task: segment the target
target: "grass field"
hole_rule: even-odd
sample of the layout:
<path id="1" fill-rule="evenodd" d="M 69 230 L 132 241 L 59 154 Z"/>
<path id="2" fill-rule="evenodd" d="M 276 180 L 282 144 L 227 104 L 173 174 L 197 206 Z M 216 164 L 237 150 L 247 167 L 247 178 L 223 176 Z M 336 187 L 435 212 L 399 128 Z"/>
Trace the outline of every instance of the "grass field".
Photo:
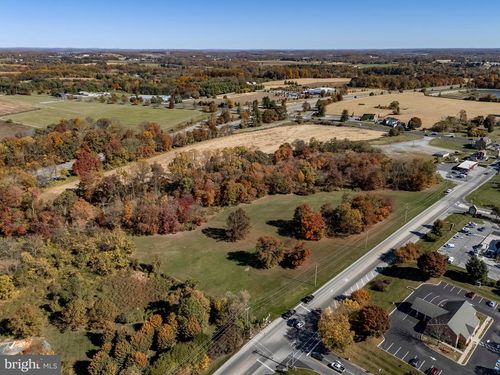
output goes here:
<path id="1" fill-rule="evenodd" d="M 406 203 L 408 207 L 408 219 L 414 216 L 441 197 L 448 184 L 444 183 L 428 191 L 415 193 L 398 191 L 385 191 L 395 199 L 396 211 L 389 219 L 373 228 L 366 234 L 344 238 L 334 238 L 308 243 L 312 251 L 311 259 L 298 270 L 289 270 L 278 267 L 268 270 L 255 269 L 248 264 L 249 254 L 253 252 L 257 238 L 263 235 L 274 235 L 286 241 L 290 238 L 279 235 L 279 230 L 273 222 L 291 219 L 296 206 L 306 201 L 317 210 L 324 203 L 338 204 L 346 191 L 319 193 L 309 196 L 268 196 L 244 207 L 252 222 L 252 229 L 246 239 L 235 243 L 228 243 L 206 236 L 203 232 L 217 232 L 224 227 L 226 217 L 235 208 L 225 208 L 212 217 L 205 226 L 194 231 L 165 236 L 135 237 L 137 248 L 137 256 L 140 261 L 150 261 L 157 254 L 162 261 L 162 268 L 164 272 L 180 279 L 193 279 L 199 282 L 200 287 L 211 295 L 220 295 L 229 290 L 235 292 L 247 289 L 251 294 L 252 313 L 260 317 L 270 314 L 275 316 L 292 306 L 301 298 L 314 290 L 356 260 L 369 249 L 387 237 L 402 225 Z M 318 265 L 318 284 L 314 285 L 315 266 Z"/>
<path id="2" fill-rule="evenodd" d="M 496 175 L 494 178 L 466 197 L 466 200 L 474 204 L 484 207 L 491 207 L 500 205 L 500 175 Z"/>
<path id="3" fill-rule="evenodd" d="M 360 116 L 365 113 L 374 113 L 381 117 L 390 115 L 406 122 L 412 117 L 416 116 L 421 118 L 423 123 L 423 128 L 428 128 L 437 122 L 449 116 L 457 116 L 460 110 L 466 110 L 468 117 L 472 118 L 479 115 L 500 114 L 500 103 L 491 103 L 450 99 L 427 96 L 419 92 L 405 92 L 403 93 L 398 93 L 378 95 L 333 103 L 327 106 L 327 114 L 339 115 L 343 109 L 347 109 L 349 113 L 353 113 Z M 375 108 L 378 105 L 387 106 L 393 101 L 397 101 L 400 103 L 401 115 L 392 115 L 392 110 Z"/>
<path id="4" fill-rule="evenodd" d="M 458 151 L 466 151 L 473 152 L 474 150 L 470 148 L 464 147 L 471 142 L 467 139 L 462 137 L 450 138 L 452 137 L 436 137 L 429 142 L 429 145 L 442 148 Z"/>
<path id="5" fill-rule="evenodd" d="M 46 95 L 19 96 L 0 96 L 0 108 L 7 105 L 12 112 L 16 104 L 25 112 L 1 116 L 0 120 L 10 119 L 17 123 L 37 128 L 42 128 L 63 118 L 67 119 L 78 117 L 83 118 L 90 117 L 94 119 L 104 118 L 117 119 L 123 126 L 134 128 L 143 122 L 150 121 L 159 123 L 165 131 L 174 129 L 180 124 L 191 120 L 197 121 L 209 116 L 197 110 L 154 108 L 150 106 L 133 106 L 129 104 L 107 104 L 92 102 L 82 102 L 56 99 Z M 26 111 L 27 106 L 38 109 Z"/>

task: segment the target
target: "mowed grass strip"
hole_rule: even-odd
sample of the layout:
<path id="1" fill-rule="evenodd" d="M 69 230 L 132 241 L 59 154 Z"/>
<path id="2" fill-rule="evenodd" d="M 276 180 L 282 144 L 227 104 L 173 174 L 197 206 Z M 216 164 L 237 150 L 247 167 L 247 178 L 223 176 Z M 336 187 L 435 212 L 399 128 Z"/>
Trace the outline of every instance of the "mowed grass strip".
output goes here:
<path id="1" fill-rule="evenodd" d="M 244 240 L 234 243 L 225 242 L 206 236 L 203 232 L 208 230 L 216 233 L 223 228 L 228 214 L 236 209 L 232 207 L 223 209 L 211 218 L 204 226 L 193 231 L 164 236 L 147 236 L 135 237 L 137 248 L 137 256 L 140 261 L 149 262 L 156 256 L 160 256 L 163 272 L 182 280 L 191 279 L 197 281 L 202 289 L 212 295 L 221 295 L 228 291 L 236 292 L 244 290 L 250 291 L 251 299 L 252 313 L 259 317 L 266 316 L 269 312 L 273 318 L 295 304 L 304 296 L 314 291 L 404 224 L 405 210 L 409 220 L 442 197 L 449 184 L 443 183 L 424 192 L 382 191 L 394 198 L 396 208 L 394 213 L 385 221 L 370 229 L 368 233 L 342 238 L 329 238 L 315 242 L 309 241 L 308 245 L 312 251 L 312 255 L 306 264 L 295 270 L 284 269 L 278 266 L 268 270 L 255 269 L 248 264 L 249 254 L 253 252 L 257 238 L 264 235 L 273 235 L 285 241 L 292 241 L 289 237 L 281 235 L 276 223 L 282 220 L 290 220 L 297 205 L 306 202 L 318 210 L 324 203 L 338 204 L 347 191 L 323 192 L 308 196 L 285 195 L 265 197 L 243 207 L 251 219 L 252 228 L 249 234 Z M 316 266 L 318 267 L 317 284 L 314 284 Z"/>
<path id="2" fill-rule="evenodd" d="M 45 95 L 34 95 L 30 96 L 2 96 L 0 100 L 28 103 L 40 109 L 31 111 L 3 116 L 0 119 L 5 120 L 10 119 L 14 122 L 38 128 L 43 128 L 52 123 L 56 123 L 61 119 L 66 119 L 78 117 L 84 119 L 88 117 L 95 119 L 104 118 L 117 119 L 124 127 L 135 128 L 142 123 L 148 121 L 159 123 L 163 130 L 172 130 L 181 124 L 190 121 L 199 121 L 208 117 L 208 114 L 202 112 L 197 110 L 185 109 L 168 109 L 163 107 L 157 108 L 150 106 L 144 106 L 140 105 L 134 106 L 130 104 L 109 104 L 93 102 L 61 100 Z"/>
<path id="3" fill-rule="evenodd" d="M 484 207 L 491 207 L 500 205 L 500 175 L 497 175 L 487 183 L 483 185 L 478 189 L 466 197 L 466 200 L 474 204 Z"/>

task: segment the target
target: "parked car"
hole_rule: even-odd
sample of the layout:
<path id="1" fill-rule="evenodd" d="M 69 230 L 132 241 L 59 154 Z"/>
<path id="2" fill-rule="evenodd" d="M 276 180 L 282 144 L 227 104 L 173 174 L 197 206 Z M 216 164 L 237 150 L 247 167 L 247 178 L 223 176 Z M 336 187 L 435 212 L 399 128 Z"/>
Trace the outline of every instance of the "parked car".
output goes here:
<path id="1" fill-rule="evenodd" d="M 427 373 L 429 374 L 427 375 L 438 375 L 440 372 L 441 371 L 437 368 L 433 366 L 433 367 L 430 368 Z"/>
<path id="2" fill-rule="evenodd" d="M 324 357 L 321 353 L 316 352 L 312 352 L 311 355 L 311 357 L 319 361 L 321 361 L 325 358 Z"/>
<path id="3" fill-rule="evenodd" d="M 447 243 L 443 246 L 446 248 L 454 248 L 455 246 L 455 244 L 451 243 Z"/>
<path id="4" fill-rule="evenodd" d="M 420 362 L 419 358 L 417 357 L 413 357 L 415 358 L 410 359 L 408 363 L 412 366 L 416 368 L 417 368 Z"/>
<path id="5" fill-rule="evenodd" d="M 452 191 L 452 189 L 448 189 L 444 192 L 447 194 L 451 193 Z"/>
<path id="6" fill-rule="evenodd" d="M 495 308 L 497 306 L 497 302 L 495 301 L 489 300 L 486 302 L 487 306 L 488 306 L 492 308 Z"/>
<path id="7" fill-rule="evenodd" d="M 314 295 L 309 295 L 305 297 L 302 300 L 303 303 L 307 304 L 313 300 L 314 299 Z"/>
<path id="8" fill-rule="evenodd" d="M 305 324 L 306 323 L 302 320 L 297 320 L 295 324 L 295 327 L 298 329 L 302 328 Z"/>
<path id="9" fill-rule="evenodd" d="M 482 232 L 487 228 L 483 227 L 479 227 L 477 230 L 481 232 Z"/>
<path id="10" fill-rule="evenodd" d="M 339 360 L 332 362 L 330 365 L 331 368 L 340 373 L 341 373 L 345 372 L 345 368 Z"/>
<path id="11" fill-rule="evenodd" d="M 468 298 L 472 298 L 471 299 L 475 297 L 475 293 L 471 291 L 468 292 L 464 295 Z"/>
<path id="12" fill-rule="evenodd" d="M 455 258 L 453 257 L 448 257 L 448 263 L 451 264 L 454 262 Z"/>
<path id="13" fill-rule="evenodd" d="M 282 318 L 286 320 L 293 316 L 296 312 L 295 310 L 290 310 L 286 311 L 286 312 L 282 314 Z"/>

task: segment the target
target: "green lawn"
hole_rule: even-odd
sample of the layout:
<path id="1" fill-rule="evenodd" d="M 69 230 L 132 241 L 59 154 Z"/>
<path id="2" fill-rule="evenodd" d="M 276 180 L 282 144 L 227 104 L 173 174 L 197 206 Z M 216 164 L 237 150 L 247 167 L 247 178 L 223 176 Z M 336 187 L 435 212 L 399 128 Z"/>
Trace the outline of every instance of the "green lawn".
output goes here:
<path id="1" fill-rule="evenodd" d="M 397 136 L 389 137 L 391 136 L 386 136 L 376 139 L 367 142 L 373 145 L 382 145 L 403 142 L 407 142 L 420 139 L 423 138 L 423 134 L 404 132 L 403 133 Z M 387 126 L 386 129 L 383 130 L 387 130 Z"/>
<path id="2" fill-rule="evenodd" d="M 323 239 L 317 242 L 307 242 L 312 251 L 311 259 L 297 270 L 289 270 L 278 267 L 268 270 L 256 269 L 247 264 L 249 252 L 253 252 L 257 238 L 263 235 L 274 235 L 286 240 L 290 238 L 278 235 L 279 230 L 271 221 L 288 220 L 292 218 L 295 207 L 303 202 L 307 202 L 316 209 L 326 202 L 337 204 L 345 192 L 318 193 L 310 196 L 268 196 L 243 207 L 251 218 L 252 229 L 246 239 L 235 243 L 229 243 L 211 238 L 203 234 L 202 227 L 193 231 L 164 236 L 135 237 L 138 260 L 149 262 L 156 255 L 161 256 L 163 272 L 181 279 L 193 279 L 199 282 L 200 287 L 211 295 L 220 295 L 229 290 L 235 292 L 247 289 L 251 294 L 252 313 L 260 317 L 267 315 L 276 316 L 334 276 L 351 264 L 369 249 L 380 242 L 396 230 L 403 224 L 406 204 L 408 208 L 408 220 L 439 199 L 449 184 L 444 183 L 425 192 L 384 191 L 395 199 L 396 211 L 389 219 L 373 228 L 366 234 L 344 238 Z M 235 208 L 225 208 L 211 218 L 204 228 L 217 228 L 213 232 L 223 228 L 227 215 Z M 318 278 L 316 287 L 314 281 L 315 266 L 318 266 Z"/>
<path id="3" fill-rule="evenodd" d="M 453 150 L 465 152 L 472 152 L 473 150 L 464 146 L 470 143 L 469 138 L 458 137 L 454 138 L 448 137 L 436 137 L 429 142 L 430 145 L 437 147 Z"/>
<path id="4" fill-rule="evenodd" d="M 53 97 L 46 95 L 40 95 L 22 96 L 2 96 L 1 101 L 17 101 L 26 104 L 30 104 L 40 109 L 26 112 L 2 116 L 0 120 L 5 120 L 10 119 L 14 122 L 38 128 L 42 128 L 52 123 L 58 122 L 61 118 L 65 119 L 79 117 L 83 119 L 90 117 L 94 119 L 105 118 L 117 119 L 124 126 L 133 128 L 146 121 L 151 121 L 159 123 L 165 131 L 174 129 L 181 124 L 190 121 L 197 121 L 208 117 L 208 115 L 197 110 L 185 109 L 174 109 L 147 107 L 142 105 L 134 106 L 130 104 L 106 104 L 94 102 L 82 102 L 66 100 L 59 100 Z"/>
<path id="5" fill-rule="evenodd" d="M 500 205 L 500 175 L 496 175 L 494 178 L 466 197 L 468 201 L 479 206 L 485 207 L 489 207 L 496 206 Z"/>
<path id="6" fill-rule="evenodd" d="M 317 375 L 318 373 L 314 371 L 307 369 L 298 368 L 296 369 L 287 370 L 285 373 L 287 375 Z"/>

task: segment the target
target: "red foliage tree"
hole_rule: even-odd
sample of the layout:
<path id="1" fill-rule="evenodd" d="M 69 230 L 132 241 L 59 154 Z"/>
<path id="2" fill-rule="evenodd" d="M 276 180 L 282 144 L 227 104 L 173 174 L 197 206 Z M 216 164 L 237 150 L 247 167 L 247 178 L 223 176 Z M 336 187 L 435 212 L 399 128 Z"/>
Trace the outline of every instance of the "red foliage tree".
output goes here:
<path id="1" fill-rule="evenodd" d="M 294 218 L 293 217 L 294 231 L 298 238 L 309 240 L 319 240 L 324 236 L 325 232 L 325 223 L 320 213 L 314 212 L 311 207 L 307 204 L 302 204 L 295 209 Z"/>
<path id="2" fill-rule="evenodd" d="M 101 162 L 99 158 L 95 153 L 91 153 L 86 150 L 80 150 L 76 156 L 76 160 L 72 168 L 74 173 L 80 176 L 84 176 L 89 174 L 95 171 L 98 171 L 101 167 Z"/>

